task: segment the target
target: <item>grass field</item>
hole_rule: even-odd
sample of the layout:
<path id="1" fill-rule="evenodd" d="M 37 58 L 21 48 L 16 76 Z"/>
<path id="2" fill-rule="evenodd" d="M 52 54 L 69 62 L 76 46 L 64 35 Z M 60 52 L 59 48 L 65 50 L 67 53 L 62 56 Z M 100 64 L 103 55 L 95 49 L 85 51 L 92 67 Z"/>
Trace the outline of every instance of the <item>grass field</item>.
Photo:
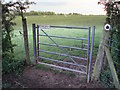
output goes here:
<path id="1" fill-rule="evenodd" d="M 94 51 L 94 55 L 96 55 L 97 48 L 98 48 L 102 32 L 104 23 L 105 21 L 105 16 L 82 16 L 76 15 L 70 16 L 58 15 L 60 16 L 55 15 L 57 16 L 27 16 L 28 32 L 29 36 L 29 40 L 30 56 L 32 61 L 34 60 L 33 55 L 33 46 L 32 27 L 32 23 L 40 24 L 45 25 L 61 25 L 78 26 L 88 26 L 93 27 L 91 26 L 96 26 L 95 36 Z M 22 24 L 21 17 L 15 17 L 17 18 L 13 21 L 17 24 L 14 28 L 14 34 L 13 43 L 17 44 L 17 46 L 15 48 L 15 55 L 17 59 L 23 60 L 25 56 L 24 48 L 24 44 L 23 35 L 22 36 L 19 32 L 20 30 L 23 34 L 22 29 Z M 87 37 L 88 32 L 84 31 L 76 30 L 60 29 L 52 29 L 50 30 L 46 30 L 46 32 L 50 35 L 56 35 L 65 36 L 81 38 L 83 37 Z M 76 46 L 80 47 L 81 46 L 80 41 L 75 41 L 59 39 L 53 39 L 57 42 L 62 45 Z M 43 46 L 41 44 L 40 48 L 43 49 L 60 52 L 58 48 L 55 48 Z M 40 41 L 47 43 L 49 43 L 53 44 L 48 38 L 44 38 L 42 37 L 41 36 Z M 70 51 L 68 52 L 74 55 L 74 54 L 78 56 L 82 55 L 83 56 L 84 52 L 83 54 L 79 54 L 82 52 L 78 51 L 70 52 L 72 51 Z M 51 55 L 40 53 L 42 55 L 44 55 L 51 58 Z M 52 56 L 53 57 L 55 58 L 57 57 L 56 56 Z M 56 58 L 63 59 L 61 57 Z M 40 32 L 41 34 L 43 33 L 41 32 Z"/>

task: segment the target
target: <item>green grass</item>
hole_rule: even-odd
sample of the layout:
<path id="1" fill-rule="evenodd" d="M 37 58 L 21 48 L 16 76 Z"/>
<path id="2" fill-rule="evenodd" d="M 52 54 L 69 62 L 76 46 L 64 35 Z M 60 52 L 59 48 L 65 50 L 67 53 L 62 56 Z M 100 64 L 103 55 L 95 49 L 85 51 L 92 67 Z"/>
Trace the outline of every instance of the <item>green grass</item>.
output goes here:
<path id="1" fill-rule="evenodd" d="M 54 15 L 52 16 L 27 16 L 27 23 L 28 27 L 29 41 L 30 57 L 32 61 L 34 60 L 33 49 L 33 45 L 32 28 L 32 23 L 46 25 L 61 25 L 78 26 L 91 26 L 91 27 L 95 25 L 96 27 L 95 36 L 94 51 L 94 55 L 96 55 L 100 40 L 103 28 L 103 27 L 105 20 L 105 16 L 81 16 L 77 15 L 69 16 L 65 17 L 64 15 Z M 21 17 L 15 17 L 17 18 L 13 21 L 17 24 L 14 28 L 14 35 L 16 35 L 14 39 L 13 37 L 13 43 L 17 44 L 17 47 L 13 48 L 15 49 L 15 54 L 16 58 L 23 59 L 25 58 L 24 46 L 24 42 L 23 35 L 20 35 L 19 32 L 20 30 L 22 33 L 22 24 Z M 50 35 L 56 35 L 65 36 L 81 38 L 83 37 L 87 37 L 88 32 L 80 30 L 76 30 L 60 29 L 52 29 L 50 30 L 46 30 L 46 32 Z M 81 46 L 80 41 L 67 40 L 59 39 L 54 39 L 56 42 L 62 45 L 76 46 L 80 47 Z M 59 48 L 55 47 L 49 47 L 41 45 L 40 48 L 43 49 L 50 51 L 56 52 L 54 51 L 63 53 Z M 80 51 L 70 51 L 68 52 L 72 55 L 76 55 L 85 57 L 85 53 Z M 43 56 L 50 57 L 59 59 L 63 59 L 63 58 L 59 56 L 57 58 L 55 55 L 51 55 L 42 53 L 39 54 Z M 47 43 L 49 43 L 53 44 L 48 38 L 42 37 L 41 36 L 40 41 Z M 41 34 L 43 33 L 41 32 L 40 32 Z M 66 51 L 68 51 L 67 48 Z"/>
<path id="2" fill-rule="evenodd" d="M 50 67 L 40 64 L 37 64 L 36 67 L 36 69 L 41 69 L 45 71 L 49 71 L 50 69 Z"/>

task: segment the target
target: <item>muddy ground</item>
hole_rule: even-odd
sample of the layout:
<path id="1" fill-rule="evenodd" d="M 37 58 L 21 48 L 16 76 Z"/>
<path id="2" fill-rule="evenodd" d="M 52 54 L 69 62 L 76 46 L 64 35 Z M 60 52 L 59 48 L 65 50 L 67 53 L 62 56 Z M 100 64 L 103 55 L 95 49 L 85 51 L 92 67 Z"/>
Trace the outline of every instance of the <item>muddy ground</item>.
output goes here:
<path id="1" fill-rule="evenodd" d="M 71 73 L 67 73 L 62 71 L 58 72 L 54 70 L 50 69 L 51 70 L 46 70 L 38 68 L 35 67 L 37 66 L 28 66 L 27 68 L 26 66 L 22 74 L 18 75 L 14 74 L 8 74 L 3 76 L 3 85 L 4 87 L 13 88 L 103 88 L 103 85 L 99 83 L 91 83 L 91 82 L 87 84 L 86 81 L 86 76 L 84 75 L 77 74 Z"/>

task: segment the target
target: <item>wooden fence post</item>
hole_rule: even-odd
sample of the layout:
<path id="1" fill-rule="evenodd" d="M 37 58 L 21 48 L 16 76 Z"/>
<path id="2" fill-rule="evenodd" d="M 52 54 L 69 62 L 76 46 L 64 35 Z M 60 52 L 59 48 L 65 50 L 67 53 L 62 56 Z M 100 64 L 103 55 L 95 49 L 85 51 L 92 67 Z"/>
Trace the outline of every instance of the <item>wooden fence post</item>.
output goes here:
<path id="1" fill-rule="evenodd" d="M 26 64 L 29 65 L 30 61 L 29 53 L 29 49 L 28 38 L 27 25 L 26 18 L 22 18 L 23 29 L 24 37 L 24 44 L 26 57 Z"/>

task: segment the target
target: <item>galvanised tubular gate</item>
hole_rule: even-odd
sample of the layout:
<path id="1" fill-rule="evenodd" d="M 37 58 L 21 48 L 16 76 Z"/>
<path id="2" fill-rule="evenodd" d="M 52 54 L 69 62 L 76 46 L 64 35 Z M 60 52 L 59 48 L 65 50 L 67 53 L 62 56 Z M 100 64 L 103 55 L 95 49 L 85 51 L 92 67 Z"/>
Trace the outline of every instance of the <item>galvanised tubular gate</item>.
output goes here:
<path id="1" fill-rule="evenodd" d="M 94 41 L 95 30 L 95 26 L 93 26 L 92 31 L 92 35 L 91 46 L 90 43 L 91 27 L 84 27 L 68 26 L 45 26 L 32 24 L 34 25 L 32 25 L 33 29 L 33 42 L 34 54 L 34 58 L 35 62 L 40 64 L 47 65 L 52 67 L 56 67 L 57 68 L 66 70 L 80 73 L 88 75 L 87 76 L 87 83 L 89 83 L 90 77 L 91 66 L 92 58 L 93 49 Z M 52 28 L 59 28 L 74 29 L 88 30 L 88 38 L 76 38 L 70 37 L 60 36 L 56 36 L 52 35 L 52 36 L 47 34 L 44 30 L 45 29 L 49 29 Z M 57 44 L 52 38 L 52 37 L 55 38 L 69 39 L 76 40 L 80 40 L 82 41 L 82 45 L 83 45 L 83 41 L 87 41 L 88 42 L 87 45 L 87 49 L 82 47 L 83 48 L 78 47 L 66 46 Z M 78 66 L 86 69 L 86 73 L 85 71 L 82 71 L 70 68 L 59 66 L 51 64 L 40 62 L 39 59 L 53 61 L 53 62 L 57 62 L 69 65 Z M 39 55 L 39 52 L 41 52 L 49 54 L 64 56 L 69 57 L 72 62 L 63 61 L 57 60 L 53 60 L 55 59 L 43 57 Z M 72 56 L 68 54 L 69 53 L 64 50 L 65 48 L 69 48 L 77 50 L 86 51 L 87 51 L 87 58 L 80 57 L 76 56 Z M 39 45 L 43 45 L 53 47 L 57 47 L 61 50 L 65 52 L 65 54 L 54 52 L 44 50 L 40 50 Z M 38 41 L 40 41 L 39 39 L 40 35 L 42 37 L 48 37 L 54 44 L 45 43 L 41 42 Z M 73 58 L 77 58 L 78 60 L 82 60 L 87 61 L 87 66 L 78 64 Z M 43 35 L 39 34 L 39 30 L 40 30 L 45 34 Z M 37 43 L 36 40 L 36 29 L 37 31 Z"/>

